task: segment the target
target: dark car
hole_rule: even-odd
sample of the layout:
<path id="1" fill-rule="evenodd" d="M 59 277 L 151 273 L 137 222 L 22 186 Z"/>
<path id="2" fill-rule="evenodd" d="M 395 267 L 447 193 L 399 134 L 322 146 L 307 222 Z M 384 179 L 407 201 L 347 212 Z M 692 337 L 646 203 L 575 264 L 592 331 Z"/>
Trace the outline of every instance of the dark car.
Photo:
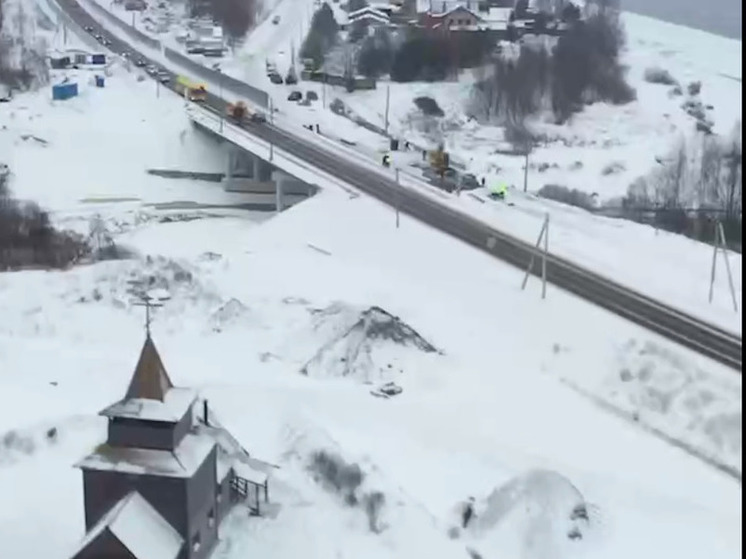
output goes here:
<path id="1" fill-rule="evenodd" d="M 170 82 L 171 78 L 169 73 L 163 70 L 162 70 L 158 72 L 157 77 L 160 82 L 164 84 L 166 84 Z"/>
<path id="2" fill-rule="evenodd" d="M 252 112 L 249 118 L 251 122 L 260 123 L 265 123 L 267 119 L 266 118 L 265 114 L 260 112 Z"/>
<path id="3" fill-rule="evenodd" d="M 462 190 L 473 190 L 478 188 L 481 186 L 475 175 L 471 173 L 467 173 L 460 176 L 460 186 Z"/>
<path id="4" fill-rule="evenodd" d="M 135 66 L 139 67 L 143 67 L 146 65 L 146 61 L 144 59 L 140 58 L 138 58 L 135 62 Z"/>
<path id="5" fill-rule="evenodd" d="M 283 77 L 276 73 L 272 73 L 268 75 L 271 82 L 271 83 L 276 84 L 283 84 Z"/>
<path id="6" fill-rule="evenodd" d="M 301 92 L 297 90 L 293 90 L 288 96 L 288 101 L 300 101 L 303 97 Z"/>
<path id="7" fill-rule="evenodd" d="M 85 26 L 85 31 L 91 33 L 93 32 L 93 27 L 89 26 Z"/>
<path id="8" fill-rule="evenodd" d="M 312 90 L 308 90 L 306 93 L 306 99 L 310 101 L 313 101 L 318 100 L 318 96 L 317 92 Z"/>

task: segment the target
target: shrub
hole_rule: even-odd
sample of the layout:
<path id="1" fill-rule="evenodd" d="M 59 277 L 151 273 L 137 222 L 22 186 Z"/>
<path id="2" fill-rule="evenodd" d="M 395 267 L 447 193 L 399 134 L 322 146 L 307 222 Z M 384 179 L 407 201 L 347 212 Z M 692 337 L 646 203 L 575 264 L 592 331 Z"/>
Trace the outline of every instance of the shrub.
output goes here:
<path id="1" fill-rule="evenodd" d="M 575 189 L 571 189 L 561 185 L 546 184 L 536 193 L 541 197 L 587 210 L 592 210 L 595 206 L 595 201 L 593 197 L 585 192 Z"/>
<path id="2" fill-rule="evenodd" d="M 19 269 L 30 267 L 55 268 L 63 268 L 89 253 L 89 248 L 81 236 L 71 232 L 55 230 L 51 224 L 48 213 L 32 202 L 21 202 L 11 198 L 8 183 L 9 173 L 0 171 L 0 270 Z"/>
<path id="3" fill-rule="evenodd" d="M 649 83 L 659 84 L 673 86 L 679 84 L 667 70 L 659 67 L 648 67 L 644 73 L 644 80 Z"/>
<path id="4" fill-rule="evenodd" d="M 430 116 L 442 117 L 444 114 L 443 110 L 439 107 L 438 103 L 432 97 L 422 96 L 414 99 L 415 104 L 425 115 Z"/>

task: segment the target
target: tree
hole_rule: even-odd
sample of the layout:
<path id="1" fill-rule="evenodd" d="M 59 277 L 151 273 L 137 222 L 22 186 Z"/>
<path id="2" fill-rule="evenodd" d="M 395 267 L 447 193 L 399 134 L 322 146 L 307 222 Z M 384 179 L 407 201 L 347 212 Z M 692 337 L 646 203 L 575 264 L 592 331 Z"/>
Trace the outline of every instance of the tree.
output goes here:
<path id="1" fill-rule="evenodd" d="M 317 67 L 321 65 L 327 52 L 336 42 L 339 28 L 332 11 L 328 4 L 324 3 L 314 14 L 310 28 L 301 48 L 300 53 L 302 58 L 313 59 Z"/>

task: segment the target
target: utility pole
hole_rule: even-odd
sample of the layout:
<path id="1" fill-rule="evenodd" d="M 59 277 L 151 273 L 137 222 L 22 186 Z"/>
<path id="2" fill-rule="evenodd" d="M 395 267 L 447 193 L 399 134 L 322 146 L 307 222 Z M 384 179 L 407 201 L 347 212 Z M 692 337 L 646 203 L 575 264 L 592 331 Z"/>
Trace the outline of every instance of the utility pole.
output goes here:
<path id="1" fill-rule="evenodd" d="M 718 249 L 721 250 L 725 264 L 734 311 L 738 313 L 738 304 L 728 257 L 728 248 L 723 226 L 721 221 L 717 221 L 715 227 L 715 234 L 714 247 L 711 271 L 711 279 L 709 293 L 709 303 L 712 303 L 714 291 L 714 285 L 716 277 L 716 266 Z"/>
<path id="2" fill-rule="evenodd" d="M 395 171 L 396 186 L 395 195 L 395 205 L 396 225 L 397 230 L 400 224 L 400 212 L 399 208 L 400 194 L 400 178 L 399 180 L 400 169 L 396 166 Z"/>
<path id="3" fill-rule="evenodd" d="M 326 108 L 326 86 L 327 76 L 325 72 L 322 72 L 322 106 L 325 110 Z"/>
<path id="4" fill-rule="evenodd" d="M 273 127 L 273 119 L 274 111 L 272 99 L 270 96 L 269 101 L 270 123 Z M 272 162 L 273 160 L 273 142 L 270 135 L 269 148 L 269 161 Z"/>
<path id="5" fill-rule="evenodd" d="M 533 268 L 536 253 L 543 242 L 543 247 L 541 252 L 542 264 L 542 268 L 541 272 L 542 276 L 542 299 L 545 299 L 546 295 L 547 272 L 546 267 L 548 252 L 549 222 L 550 218 L 548 213 L 547 213 L 535 245 L 536 250 L 532 252 L 528 266 L 520 289 L 525 290 L 529 276 Z"/>
<path id="6" fill-rule="evenodd" d="M 527 192 L 528 175 L 529 161 L 529 152 L 530 150 L 528 141 L 526 141 L 525 150 L 524 174 L 523 193 Z"/>
<path id="7" fill-rule="evenodd" d="M 385 131 L 388 135 L 389 123 L 389 119 L 390 97 L 390 87 L 388 84 L 386 90 L 385 112 L 385 116 L 384 120 L 385 124 Z"/>

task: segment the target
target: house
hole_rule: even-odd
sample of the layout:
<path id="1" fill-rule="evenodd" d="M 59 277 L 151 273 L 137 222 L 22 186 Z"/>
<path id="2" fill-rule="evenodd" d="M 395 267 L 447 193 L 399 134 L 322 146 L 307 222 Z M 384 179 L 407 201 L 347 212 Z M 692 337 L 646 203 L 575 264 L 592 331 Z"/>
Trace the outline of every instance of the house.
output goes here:
<path id="1" fill-rule="evenodd" d="M 76 559 L 204 559 L 209 557 L 217 542 L 219 526 L 233 507 L 242 506 L 251 514 L 260 514 L 260 503 L 268 502 L 268 477 L 272 466 L 251 457 L 217 420 L 206 400 L 199 401 L 194 390 L 173 386 L 149 332 L 124 398 L 99 412 L 108 420 L 107 440 L 75 465 L 82 470 L 86 534 L 71 558 Z"/>
<path id="2" fill-rule="evenodd" d="M 455 8 L 439 13 L 433 13 L 429 12 L 424 14 L 421 20 L 422 25 L 428 29 L 449 30 L 478 30 L 482 19 L 472 11 L 462 6 L 456 6 Z"/>

